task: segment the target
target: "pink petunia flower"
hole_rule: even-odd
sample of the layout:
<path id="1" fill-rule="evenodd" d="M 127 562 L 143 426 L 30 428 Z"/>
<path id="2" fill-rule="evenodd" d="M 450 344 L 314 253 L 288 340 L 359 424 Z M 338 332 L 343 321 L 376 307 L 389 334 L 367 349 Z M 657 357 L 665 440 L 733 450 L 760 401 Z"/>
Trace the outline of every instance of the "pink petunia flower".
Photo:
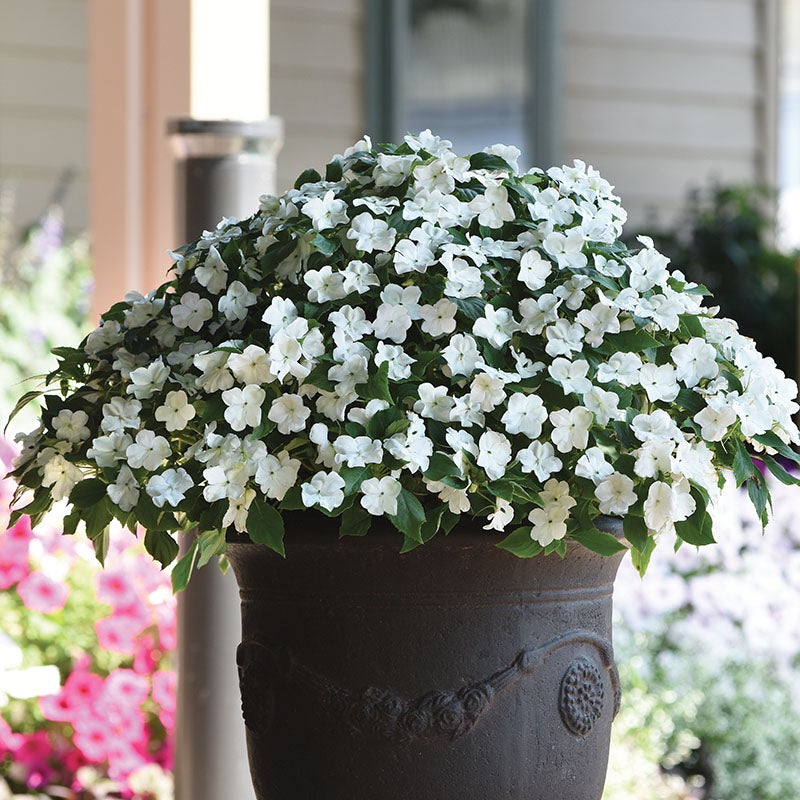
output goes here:
<path id="1" fill-rule="evenodd" d="M 122 569 L 104 570 L 97 573 L 95 577 L 96 594 L 99 600 L 110 605 L 115 610 L 129 607 L 136 604 L 139 599 L 134 584 Z"/>
<path id="2" fill-rule="evenodd" d="M 141 620 L 128 615 L 116 614 L 115 615 L 99 620 L 95 624 L 98 642 L 101 648 L 126 655 L 133 655 L 136 647 L 136 637 L 141 633 L 145 626 Z"/>
<path id="3" fill-rule="evenodd" d="M 116 702 L 128 708 L 139 708 L 146 700 L 150 692 L 150 687 L 147 679 L 130 669 L 119 668 L 110 673 L 105 682 L 104 696 L 111 698 Z"/>
<path id="4" fill-rule="evenodd" d="M 43 613 L 53 613 L 64 607 L 69 591 L 65 584 L 54 580 L 40 572 L 32 572 L 18 584 L 17 590 L 23 602 L 29 609 Z"/>

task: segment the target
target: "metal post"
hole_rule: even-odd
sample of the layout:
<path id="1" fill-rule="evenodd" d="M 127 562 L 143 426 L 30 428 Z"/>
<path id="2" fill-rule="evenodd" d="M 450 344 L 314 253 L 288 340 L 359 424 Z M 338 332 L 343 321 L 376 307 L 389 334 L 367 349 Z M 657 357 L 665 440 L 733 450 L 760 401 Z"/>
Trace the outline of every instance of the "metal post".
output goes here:
<path id="1" fill-rule="evenodd" d="M 222 575 L 213 563 L 194 574 L 187 589 L 178 597 L 178 672 L 175 779 L 177 800 L 246 800 L 254 797 L 248 765 L 235 658 L 240 632 L 239 597 L 232 574 Z M 198 237 L 204 229 L 213 229 L 222 217 L 248 217 L 257 209 L 259 195 L 275 191 L 275 159 L 282 142 L 283 128 L 281 119 L 270 118 L 253 122 L 183 119 L 170 121 L 168 128 L 176 158 L 179 238 L 184 242 Z"/>

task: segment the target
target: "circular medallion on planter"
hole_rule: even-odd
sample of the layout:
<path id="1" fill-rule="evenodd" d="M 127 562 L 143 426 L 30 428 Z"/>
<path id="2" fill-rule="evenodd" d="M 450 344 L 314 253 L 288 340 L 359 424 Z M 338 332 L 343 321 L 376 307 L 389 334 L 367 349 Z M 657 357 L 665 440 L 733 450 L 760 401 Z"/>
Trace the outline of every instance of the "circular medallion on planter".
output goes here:
<path id="1" fill-rule="evenodd" d="M 581 737 L 587 736 L 602 713 L 605 693 L 601 673 L 592 661 L 582 656 L 572 661 L 562 678 L 559 699 L 559 710 L 564 724 L 571 733 Z"/>

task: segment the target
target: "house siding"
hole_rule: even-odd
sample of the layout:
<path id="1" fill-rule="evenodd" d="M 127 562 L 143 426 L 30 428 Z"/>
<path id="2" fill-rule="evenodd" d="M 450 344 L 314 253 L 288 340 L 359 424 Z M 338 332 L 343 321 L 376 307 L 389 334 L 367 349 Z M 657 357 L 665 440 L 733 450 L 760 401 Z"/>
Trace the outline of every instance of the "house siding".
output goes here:
<path id="1" fill-rule="evenodd" d="M 0 11 L 0 182 L 13 193 L 13 220 L 16 227 L 24 226 L 35 220 L 47 206 L 66 172 L 71 171 L 73 178 L 64 197 L 65 223 L 69 229 L 80 230 L 87 226 L 88 98 L 88 67 L 87 0 L 2 0 Z"/>
<path id="2" fill-rule="evenodd" d="M 774 140 L 767 122 L 770 101 L 769 62 L 776 56 L 767 46 L 769 0 L 605 0 L 598 2 L 567 0 L 564 4 L 564 155 L 567 160 L 578 157 L 594 164 L 615 186 L 630 214 L 631 226 L 668 223 L 680 211 L 689 190 L 716 181 L 727 183 L 774 182 Z"/>
<path id="3" fill-rule="evenodd" d="M 272 0 L 270 25 L 271 71 L 271 113 L 283 118 L 285 126 L 285 143 L 278 157 L 277 190 L 283 191 L 292 185 L 298 174 L 310 167 L 321 169 L 334 153 L 340 153 L 364 135 L 363 80 L 364 73 L 362 32 L 363 12 L 361 0 Z"/>

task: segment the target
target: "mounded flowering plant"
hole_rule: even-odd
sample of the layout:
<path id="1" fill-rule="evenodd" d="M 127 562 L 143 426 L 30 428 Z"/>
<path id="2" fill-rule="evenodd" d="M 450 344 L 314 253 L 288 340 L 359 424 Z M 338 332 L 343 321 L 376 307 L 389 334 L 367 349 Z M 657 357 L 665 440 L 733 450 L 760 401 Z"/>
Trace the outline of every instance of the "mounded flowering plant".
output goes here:
<path id="1" fill-rule="evenodd" d="M 779 479 L 796 483 L 773 456 L 797 460 L 796 384 L 704 302 L 705 290 L 674 271 L 645 237 L 634 253 L 619 241 L 626 215 L 609 183 L 584 164 L 518 173 L 516 148 L 497 145 L 465 158 L 453 153 L 450 144 L 426 131 L 397 146 L 361 141 L 328 164 L 324 178 L 310 169 L 281 197 L 264 196 L 252 218 L 227 219 L 175 253 L 172 279 L 146 296 L 132 293 L 102 316 L 102 324 L 76 349 L 58 349 L 59 367 L 50 377 L 40 427 L 25 438 L 14 474 L 30 500 L 20 511 L 36 519 L 55 501 L 68 499 L 67 533 L 83 522 L 102 557 L 112 519 L 145 529 L 145 547 L 165 565 L 177 558 L 176 531 L 195 526 L 203 533 L 172 573 L 175 587 L 184 586 L 193 567 L 223 552 L 229 527 L 284 553 L 284 512 L 309 509 L 341 519 L 341 535 L 366 535 L 375 517 L 386 517 L 407 551 L 465 519 L 506 534 L 500 546 L 520 556 L 565 551 L 567 537 L 606 555 L 628 546 L 643 571 L 658 535 L 670 532 L 693 545 L 713 542 L 708 505 L 718 497 L 724 471 L 733 470 L 765 522 L 769 491 L 750 454 L 756 452 Z M 623 517 L 626 544 L 593 525 L 600 515 Z"/>

